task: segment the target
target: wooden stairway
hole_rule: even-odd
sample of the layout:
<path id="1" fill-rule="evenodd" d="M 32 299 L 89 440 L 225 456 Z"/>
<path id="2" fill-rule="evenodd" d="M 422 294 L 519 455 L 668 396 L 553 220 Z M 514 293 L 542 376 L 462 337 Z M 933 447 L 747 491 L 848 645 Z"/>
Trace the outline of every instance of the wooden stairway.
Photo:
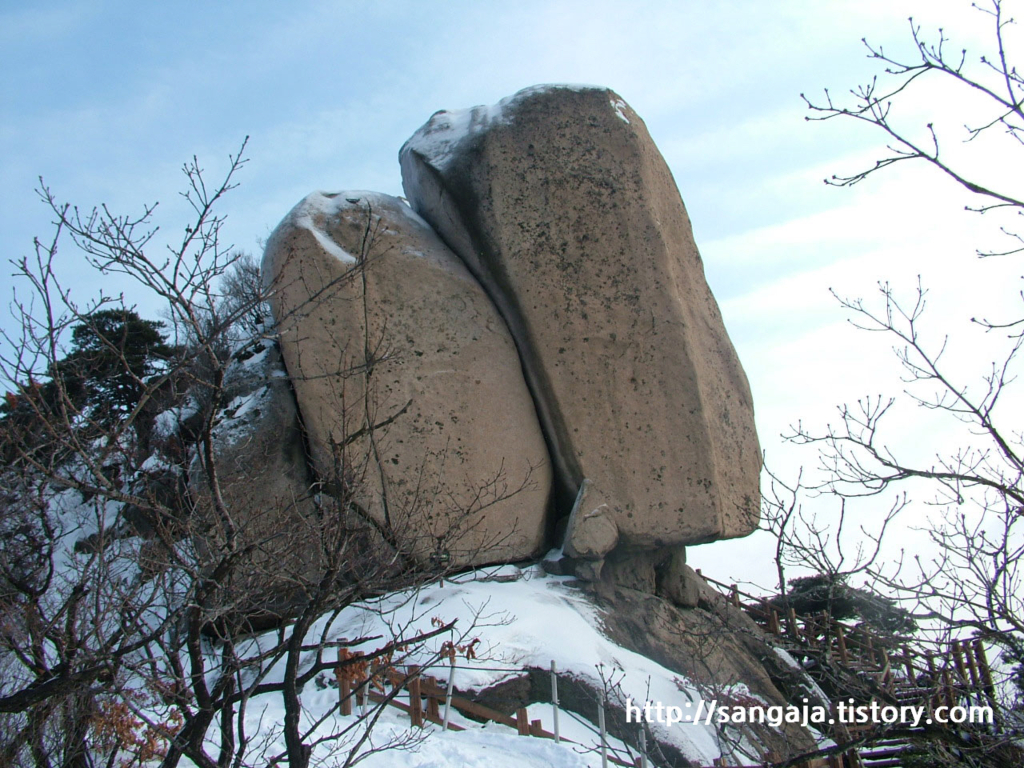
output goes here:
<path id="1" fill-rule="evenodd" d="M 861 625 L 852 626 L 833 619 L 828 613 L 798 617 L 791 608 L 785 616 L 775 607 L 776 602 L 742 593 L 735 584 L 727 585 L 709 578 L 698 571 L 698 575 L 721 592 L 727 601 L 744 612 L 766 632 L 774 637 L 776 646 L 799 660 L 816 662 L 805 669 L 812 677 L 831 673 L 829 679 L 836 701 L 852 697 L 859 703 L 871 698 L 897 706 L 925 707 L 928 718 L 938 706 L 985 704 L 997 711 L 993 681 L 983 644 L 979 639 L 953 641 L 933 652 L 923 651 L 917 638 L 878 634 Z M 899 735 L 887 733 L 885 726 L 874 725 L 866 729 L 848 728 L 852 739 L 861 743 L 843 754 L 843 763 L 851 768 L 905 768 L 904 760 L 913 754 L 921 755 L 919 741 L 927 736 L 924 728 L 899 728 Z"/>

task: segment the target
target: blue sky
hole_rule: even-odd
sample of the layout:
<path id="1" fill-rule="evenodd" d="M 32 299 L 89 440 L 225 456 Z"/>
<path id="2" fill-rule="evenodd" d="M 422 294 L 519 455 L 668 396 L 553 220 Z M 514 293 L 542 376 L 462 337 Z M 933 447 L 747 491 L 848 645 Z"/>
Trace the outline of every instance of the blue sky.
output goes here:
<path id="1" fill-rule="evenodd" d="M 239 246 L 249 249 L 309 189 L 342 185 L 399 193 L 397 148 L 433 111 L 495 101 L 535 82 L 585 82 L 615 87 L 644 118 L 673 168 L 705 240 L 787 217 L 825 194 L 817 188 L 803 200 L 736 198 L 762 176 L 786 173 L 844 150 L 823 131 L 806 129 L 798 93 L 845 80 L 863 64 L 858 38 L 875 28 L 887 35 L 904 32 L 906 14 L 888 4 L 853 2 L 816 3 L 696 2 L 569 3 L 417 2 L 213 3 L 198 12 L 191 3 L 162 3 L 140 15 L 137 5 L 119 2 L 9 3 L 3 13 L 3 229 L 13 248 L 40 229 L 41 213 L 31 216 L 31 190 L 40 174 L 68 200 L 130 204 L 170 197 L 179 165 L 194 153 L 212 167 L 249 134 L 251 163 L 232 212 Z"/>
<path id="2" fill-rule="evenodd" d="M 930 30 L 942 24 L 963 44 L 975 50 L 987 27 L 968 2 L 843 0 L 564 2 L 225 2 L 221 3 L 21 2 L 0 1 L 0 241 L 5 259 L 29 255 L 33 237 L 50 233 L 49 218 L 33 192 L 41 175 L 59 198 L 86 208 L 102 203 L 127 214 L 159 200 L 158 223 L 171 233 L 185 225 L 180 168 L 194 153 L 214 177 L 248 134 L 251 138 L 240 186 L 225 202 L 228 238 L 238 247 L 258 254 L 259 243 L 298 200 L 314 189 L 366 189 L 401 194 L 397 149 L 434 111 L 490 103 L 536 82 L 604 84 L 618 91 L 643 118 L 669 163 L 689 211 L 708 276 L 753 387 L 761 440 L 775 465 L 814 464 L 813 454 L 780 447 L 777 434 L 796 419 L 824 424 L 837 404 L 870 393 L 902 389 L 887 344 L 852 332 L 827 288 L 867 297 L 881 278 L 909 290 L 920 273 L 931 288 L 939 332 L 975 314 L 1013 305 L 1016 270 L 1011 263 L 977 263 L 972 249 L 992 231 L 962 211 L 966 198 L 921 168 L 895 171 L 852 190 L 830 189 L 821 180 L 832 173 L 856 170 L 877 156 L 882 138 L 852 125 L 807 123 L 800 93 L 843 92 L 877 73 L 860 43 L 862 36 L 906 52 L 910 14 Z M 80 302 L 120 286 L 83 269 L 81 258 L 66 246 L 60 266 Z M 935 108 L 946 108 L 954 131 L 963 102 L 942 95 L 908 104 L 907 124 L 921 127 Z M 994 173 L 1021 174 L 994 157 Z M 151 303 L 144 295 L 131 294 L 145 314 Z M 992 297 L 993 284 L 1009 286 L 1005 297 Z M 972 340 L 965 359 L 980 353 Z M 10 291 L 8 268 L 0 288 Z"/>

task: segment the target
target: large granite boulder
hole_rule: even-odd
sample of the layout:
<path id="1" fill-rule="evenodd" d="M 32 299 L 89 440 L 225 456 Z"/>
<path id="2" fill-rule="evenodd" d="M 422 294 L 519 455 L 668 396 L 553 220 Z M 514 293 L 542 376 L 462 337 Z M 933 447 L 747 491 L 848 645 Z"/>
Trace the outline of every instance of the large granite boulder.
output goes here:
<path id="1" fill-rule="evenodd" d="M 294 388 L 316 471 L 330 494 L 351 494 L 357 508 L 398 553 L 423 563 L 440 558 L 454 566 L 513 561 L 535 556 L 545 545 L 552 467 L 512 338 L 493 304 L 462 263 L 403 201 L 367 191 L 309 195 L 292 210 L 269 239 L 263 264 L 284 360 Z"/>
<path id="2" fill-rule="evenodd" d="M 649 550 L 747 535 L 758 521 L 760 455 L 748 384 L 707 283 L 685 209 L 670 172 L 642 122 L 617 94 L 604 88 L 540 87 L 524 90 L 493 107 L 437 113 L 401 148 L 403 183 L 411 204 L 458 254 L 491 296 L 514 336 L 555 463 L 558 500 L 564 513 L 573 508 L 565 539 L 565 554 L 594 563 L 608 551 Z"/>

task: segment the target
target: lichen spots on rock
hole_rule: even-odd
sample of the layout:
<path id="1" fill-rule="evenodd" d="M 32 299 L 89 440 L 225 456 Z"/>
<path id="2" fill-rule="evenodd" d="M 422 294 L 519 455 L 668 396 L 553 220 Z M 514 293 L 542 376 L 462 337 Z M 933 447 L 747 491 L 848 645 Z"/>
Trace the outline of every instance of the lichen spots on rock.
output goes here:
<path id="1" fill-rule="evenodd" d="M 514 345 L 490 300 L 456 256 L 399 200 L 375 193 L 343 194 L 329 203 L 319 194 L 306 199 L 280 225 L 269 242 L 265 262 L 279 286 L 272 299 L 283 347 L 318 471 L 330 475 L 334 459 L 330 446 L 357 436 L 346 448 L 353 460 L 370 466 L 355 489 L 359 505 L 383 524 L 397 510 L 405 516 L 396 536 L 413 555 L 427 559 L 443 537 L 456 566 L 524 559 L 543 550 L 547 500 L 551 481 L 550 463 Z M 357 266 L 343 265 L 322 244 L 326 238 L 337 248 L 362 254 Z M 306 233 L 314 218 L 320 228 L 315 238 Z M 313 282 L 295 277 L 315 274 Z"/>
<path id="2" fill-rule="evenodd" d="M 436 120 L 412 137 L 401 152 L 404 185 L 411 205 L 451 243 L 492 297 L 514 334 L 552 452 L 559 486 L 572 490 L 583 476 L 601 483 L 624 546 L 647 546 L 655 535 L 674 545 L 750 533 L 757 519 L 727 514 L 744 494 L 757 495 L 760 464 L 749 390 L 703 275 L 686 212 L 670 173 L 642 123 L 618 95 L 603 88 L 561 89 L 538 88 L 522 91 L 486 113 L 501 119 L 474 122 L 472 130 L 450 130 L 439 153 Z M 664 517 L 659 510 L 686 508 L 685 520 Z M 724 402 L 730 402 L 729 417 L 709 423 L 706 413 L 724 413 Z M 695 473 L 705 481 L 694 484 L 687 473 Z M 627 507 L 644 511 L 627 516 Z"/>

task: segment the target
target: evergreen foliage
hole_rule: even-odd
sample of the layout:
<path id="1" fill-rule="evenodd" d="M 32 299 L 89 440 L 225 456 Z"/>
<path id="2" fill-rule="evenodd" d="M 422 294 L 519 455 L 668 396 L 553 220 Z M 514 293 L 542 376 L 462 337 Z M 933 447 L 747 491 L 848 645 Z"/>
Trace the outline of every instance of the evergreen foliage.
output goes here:
<path id="1" fill-rule="evenodd" d="M 899 607 L 893 600 L 866 589 L 853 587 L 847 583 L 848 575 L 822 573 L 809 576 L 792 579 L 787 594 L 783 597 L 777 597 L 774 602 L 779 605 L 792 607 L 797 616 L 807 616 L 828 612 L 835 620 L 859 620 L 879 630 L 896 633 L 913 633 L 918 627 L 909 612 Z"/>
<path id="2" fill-rule="evenodd" d="M 82 405 L 94 408 L 94 417 L 101 421 L 115 420 L 132 412 L 138 404 L 145 387 L 145 379 L 155 373 L 162 363 L 173 356 L 175 350 L 167 344 L 163 331 L 164 323 L 141 318 L 134 310 L 115 308 L 95 311 L 72 329 L 72 350 L 58 365 L 52 376 L 61 376 L 70 389 L 82 398 Z"/>

